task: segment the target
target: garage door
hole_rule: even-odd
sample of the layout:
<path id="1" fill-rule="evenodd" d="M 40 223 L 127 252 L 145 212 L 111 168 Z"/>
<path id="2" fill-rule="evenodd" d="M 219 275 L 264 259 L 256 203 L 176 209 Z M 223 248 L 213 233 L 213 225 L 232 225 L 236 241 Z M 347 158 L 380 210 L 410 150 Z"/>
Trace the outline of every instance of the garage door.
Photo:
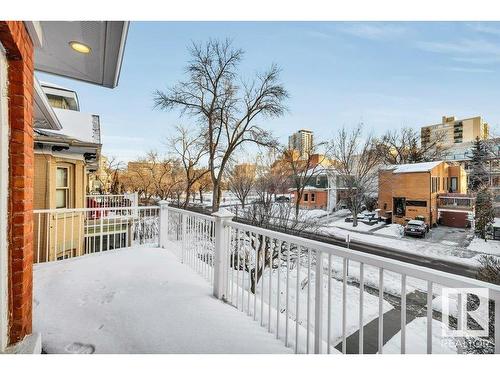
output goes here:
<path id="1" fill-rule="evenodd" d="M 440 211 L 441 224 L 443 225 L 451 227 L 464 228 L 466 228 L 467 223 L 467 219 L 468 213 L 466 212 Z"/>

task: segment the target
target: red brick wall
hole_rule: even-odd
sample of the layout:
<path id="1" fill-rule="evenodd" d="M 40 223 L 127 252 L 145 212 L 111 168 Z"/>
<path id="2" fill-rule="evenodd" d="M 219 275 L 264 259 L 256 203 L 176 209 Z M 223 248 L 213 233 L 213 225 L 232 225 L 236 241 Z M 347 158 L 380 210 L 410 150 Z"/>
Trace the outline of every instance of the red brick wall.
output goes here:
<path id="1" fill-rule="evenodd" d="M 21 340 L 32 331 L 32 275 L 33 203 L 33 123 L 33 45 L 23 23 L 19 21 L 0 21 L 0 40 L 7 52 L 9 89 L 9 119 L 10 129 L 9 152 L 9 216 L 8 220 L 9 258 L 9 338 L 11 344 Z"/>
<path id="2" fill-rule="evenodd" d="M 300 203 L 300 207 L 304 208 L 315 209 L 326 209 L 328 204 L 328 196 L 326 191 L 320 190 L 304 190 Z M 308 196 L 308 202 L 304 201 L 304 196 L 307 192 Z M 311 200 L 311 194 L 315 194 L 315 200 L 313 203 Z M 295 196 L 294 194 L 293 202 L 295 202 Z"/>

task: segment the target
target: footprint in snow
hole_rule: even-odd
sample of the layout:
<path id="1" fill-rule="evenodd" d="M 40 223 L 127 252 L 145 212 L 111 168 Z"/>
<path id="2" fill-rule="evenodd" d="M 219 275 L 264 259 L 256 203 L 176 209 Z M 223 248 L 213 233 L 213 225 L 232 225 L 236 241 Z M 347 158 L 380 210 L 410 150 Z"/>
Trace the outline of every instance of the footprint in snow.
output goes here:
<path id="1" fill-rule="evenodd" d="M 115 293 L 116 292 L 107 292 L 103 297 L 101 301 L 102 304 L 109 303 L 113 300 Z"/>
<path id="2" fill-rule="evenodd" d="M 95 351 L 95 346 L 91 344 L 85 344 L 77 342 L 74 342 L 66 347 L 65 349 L 68 353 L 75 354 L 93 354 Z"/>

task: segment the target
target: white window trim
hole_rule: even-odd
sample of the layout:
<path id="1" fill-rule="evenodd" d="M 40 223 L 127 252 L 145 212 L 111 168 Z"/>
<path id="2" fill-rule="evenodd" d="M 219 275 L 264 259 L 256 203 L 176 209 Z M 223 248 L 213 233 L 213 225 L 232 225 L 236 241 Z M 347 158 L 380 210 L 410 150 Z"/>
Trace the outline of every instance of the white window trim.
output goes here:
<path id="1" fill-rule="evenodd" d="M 9 135 L 8 112 L 8 103 L 7 60 L 3 46 L 0 43 L 0 353 L 6 348 L 8 341 L 8 253 L 7 222 L 8 214 L 7 210 L 8 206 L 8 143 Z"/>
<path id="2" fill-rule="evenodd" d="M 67 166 L 62 166 L 58 165 L 57 167 L 56 165 L 56 205 L 57 203 L 57 191 L 59 190 L 63 190 L 67 191 L 65 196 L 66 200 L 65 207 L 61 207 L 67 209 L 71 207 L 71 189 L 70 172 L 70 168 Z M 67 185 L 64 187 L 58 187 L 57 184 L 57 170 L 60 169 L 65 169 L 66 171 L 66 181 Z M 58 208 L 57 205 L 56 208 Z"/>

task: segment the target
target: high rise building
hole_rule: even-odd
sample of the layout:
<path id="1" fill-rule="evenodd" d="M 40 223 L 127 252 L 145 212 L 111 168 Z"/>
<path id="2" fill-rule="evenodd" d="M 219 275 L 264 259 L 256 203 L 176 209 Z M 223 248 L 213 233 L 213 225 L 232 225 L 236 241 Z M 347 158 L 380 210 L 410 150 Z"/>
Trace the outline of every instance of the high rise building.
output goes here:
<path id="1" fill-rule="evenodd" d="M 459 143 L 471 142 L 478 137 L 482 139 L 487 139 L 489 134 L 489 129 L 488 124 L 484 122 L 481 116 L 463 119 L 456 119 L 455 116 L 442 116 L 442 123 L 421 127 L 421 140 L 422 146 L 437 139 L 441 145 L 450 146 Z"/>
<path id="2" fill-rule="evenodd" d="M 306 157 L 310 154 L 313 147 L 313 131 L 305 129 L 302 129 L 289 136 L 289 149 L 298 151 L 301 157 Z"/>

